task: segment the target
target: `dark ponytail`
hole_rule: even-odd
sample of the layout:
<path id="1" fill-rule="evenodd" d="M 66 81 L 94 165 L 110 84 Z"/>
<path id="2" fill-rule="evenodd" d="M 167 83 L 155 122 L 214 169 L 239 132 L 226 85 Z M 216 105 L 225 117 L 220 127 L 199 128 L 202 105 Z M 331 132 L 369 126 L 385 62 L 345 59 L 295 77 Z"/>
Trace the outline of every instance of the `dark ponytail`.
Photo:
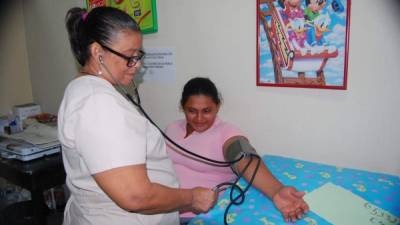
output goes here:
<path id="1" fill-rule="evenodd" d="M 86 40 L 84 39 L 83 21 L 86 14 L 87 13 L 85 9 L 77 8 L 73 8 L 68 11 L 65 19 L 66 23 L 66 27 L 69 35 L 69 39 L 72 51 L 79 64 L 83 66 L 85 62 L 88 57 L 88 49 L 83 46 L 86 46 L 87 48 L 88 44 L 83 42 Z"/>
<path id="2" fill-rule="evenodd" d="M 97 42 L 102 45 L 108 45 L 112 43 L 115 36 L 120 31 L 128 29 L 136 32 L 140 32 L 139 25 L 126 13 L 118 9 L 110 7 L 99 7 L 92 9 L 89 13 L 84 9 L 76 7 L 70 9 L 67 13 L 65 19 L 67 31 L 68 31 L 71 48 L 75 57 L 81 66 L 84 66 L 90 56 L 89 46 L 94 42 Z"/>

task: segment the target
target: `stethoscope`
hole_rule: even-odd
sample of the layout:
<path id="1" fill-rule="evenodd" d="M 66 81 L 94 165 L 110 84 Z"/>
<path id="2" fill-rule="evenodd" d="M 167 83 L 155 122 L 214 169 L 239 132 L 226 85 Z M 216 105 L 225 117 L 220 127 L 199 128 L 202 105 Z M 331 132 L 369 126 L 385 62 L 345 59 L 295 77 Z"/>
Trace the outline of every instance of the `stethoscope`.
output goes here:
<path id="1" fill-rule="evenodd" d="M 122 92 L 126 99 L 136 106 L 146 119 L 157 128 L 164 138 L 180 150 L 198 159 L 207 164 L 218 167 L 230 167 L 241 160 L 246 157 L 251 157 L 241 172 L 236 173 L 237 177 L 233 182 L 224 182 L 219 184 L 211 189 L 217 193 L 219 193 L 231 187 L 230 192 L 230 202 L 227 206 L 224 213 L 224 224 L 228 225 L 227 218 L 229 210 L 232 205 L 239 205 L 243 203 L 245 198 L 245 194 L 251 186 L 259 168 L 261 161 L 260 155 L 252 154 L 241 154 L 239 158 L 235 160 L 229 161 L 220 161 L 209 158 L 190 151 L 178 144 L 169 137 L 164 132 L 151 118 L 142 107 L 139 92 L 138 87 L 133 79 L 129 89 L 133 89 L 136 100 L 134 98 L 128 91 L 114 76 L 108 68 L 104 63 L 101 57 L 100 59 L 100 65 L 104 68 L 116 85 L 118 89 Z M 243 189 L 238 185 L 239 181 L 243 176 L 252 162 L 254 158 L 257 160 L 257 163 L 253 173 L 247 184 L 245 188 Z M 235 195 L 235 189 L 239 194 Z"/>

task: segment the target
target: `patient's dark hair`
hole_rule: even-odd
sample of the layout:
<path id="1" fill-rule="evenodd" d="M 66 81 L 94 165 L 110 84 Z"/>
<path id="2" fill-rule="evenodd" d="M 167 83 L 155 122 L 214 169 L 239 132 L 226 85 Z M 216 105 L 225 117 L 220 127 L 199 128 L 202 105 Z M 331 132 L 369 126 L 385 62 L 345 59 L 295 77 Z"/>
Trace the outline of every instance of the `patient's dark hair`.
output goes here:
<path id="1" fill-rule="evenodd" d="M 66 26 L 69 36 L 70 45 L 74 55 L 80 65 L 84 66 L 90 56 L 89 46 L 94 42 L 98 42 L 100 45 L 104 45 L 106 46 L 112 43 L 113 39 L 117 33 L 123 30 L 131 30 L 136 32 L 140 32 L 140 29 L 137 23 L 126 13 L 118 9 L 110 7 L 98 7 L 93 9 L 88 13 L 86 9 L 74 7 L 67 12 L 65 19 Z"/>
<path id="2" fill-rule="evenodd" d="M 195 77 L 188 81 L 184 86 L 180 103 L 181 103 L 181 107 L 183 108 L 189 98 L 190 97 L 194 95 L 204 95 L 212 98 L 213 102 L 218 105 L 221 103 L 221 98 L 215 85 L 210 79 L 202 77 Z"/>

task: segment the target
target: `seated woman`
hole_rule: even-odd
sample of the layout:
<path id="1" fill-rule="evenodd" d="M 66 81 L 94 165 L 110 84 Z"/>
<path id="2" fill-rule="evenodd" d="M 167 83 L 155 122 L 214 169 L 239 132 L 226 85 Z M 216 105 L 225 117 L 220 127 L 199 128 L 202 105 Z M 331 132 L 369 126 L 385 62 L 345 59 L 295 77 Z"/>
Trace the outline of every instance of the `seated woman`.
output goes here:
<path id="1" fill-rule="evenodd" d="M 179 120 L 167 126 L 166 133 L 170 138 L 183 147 L 195 153 L 215 160 L 224 161 L 231 161 L 238 158 L 237 149 L 231 144 L 239 142 L 246 146 L 246 151 L 255 152 L 242 132 L 235 126 L 219 119 L 217 116 L 221 103 L 220 97 L 217 89 L 212 81 L 206 78 L 197 77 L 192 79 L 185 84 L 180 103 L 186 118 L 185 120 Z M 242 171 L 248 162 L 248 158 L 241 159 L 233 168 L 225 167 L 216 167 L 206 163 L 197 160 L 181 151 L 175 146 L 168 142 L 167 149 L 169 155 L 173 162 L 181 188 L 192 188 L 198 186 L 202 186 L 212 188 L 223 182 L 231 181 L 237 177 L 233 171 Z M 263 162 L 261 163 L 254 180 L 253 186 L 259 190 L 272 200 L 276 207 L 282 214 L 286 221 L 295 221 L 308 211 L 308 206 L 303 199 L 304 192 L 299 192 L 293 187 L 285 186 L 276 179 L 270 172 Z M 246 180 L 250 180 L 258 160 L 253 160 L 243 176 Z M 181 220 L 187 220 L 195 216 L 192 212 L 181 212 Z"/>

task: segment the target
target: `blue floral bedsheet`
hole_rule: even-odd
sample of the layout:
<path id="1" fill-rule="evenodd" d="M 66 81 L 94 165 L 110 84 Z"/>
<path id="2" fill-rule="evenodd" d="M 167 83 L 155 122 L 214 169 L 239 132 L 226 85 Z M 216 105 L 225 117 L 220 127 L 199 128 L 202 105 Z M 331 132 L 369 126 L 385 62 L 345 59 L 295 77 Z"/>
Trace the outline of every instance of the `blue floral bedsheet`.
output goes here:
<path id="1" fill-rule="evenodd" d="M 293 186 L 302 191 L 309 192 L 329 182 L 344 188 L 400 218 L 400 178 L 396 176 L 353 169 L 342 168 L 334 166 L 317 163 L 278 156 L 266 155 L 262 158 L 272 173 L 284 184 Z M 312 212 L 308 212 L 304 218 L 294 223 L 285 223 L 279 211 L 276 210 L 272 202 L 262 194 L 254 188 L 250 188 L 246 195 L 244 203 L 237 206 L 233 205 L 230 209 L 227 218 L 228 224 L 256 224 L 269 225 L 288 224 L 311 225 L 324 225 L 330 223 Z M 226 190 L 220 197 L 215 207 L 206 214 L 201 214 L 190 221 L 189 225 L 224 224 L 224 211 L 229 202 L 229 190 Z M 240 186 L 245 187 L 247 183 L 241 179 Z"/>

